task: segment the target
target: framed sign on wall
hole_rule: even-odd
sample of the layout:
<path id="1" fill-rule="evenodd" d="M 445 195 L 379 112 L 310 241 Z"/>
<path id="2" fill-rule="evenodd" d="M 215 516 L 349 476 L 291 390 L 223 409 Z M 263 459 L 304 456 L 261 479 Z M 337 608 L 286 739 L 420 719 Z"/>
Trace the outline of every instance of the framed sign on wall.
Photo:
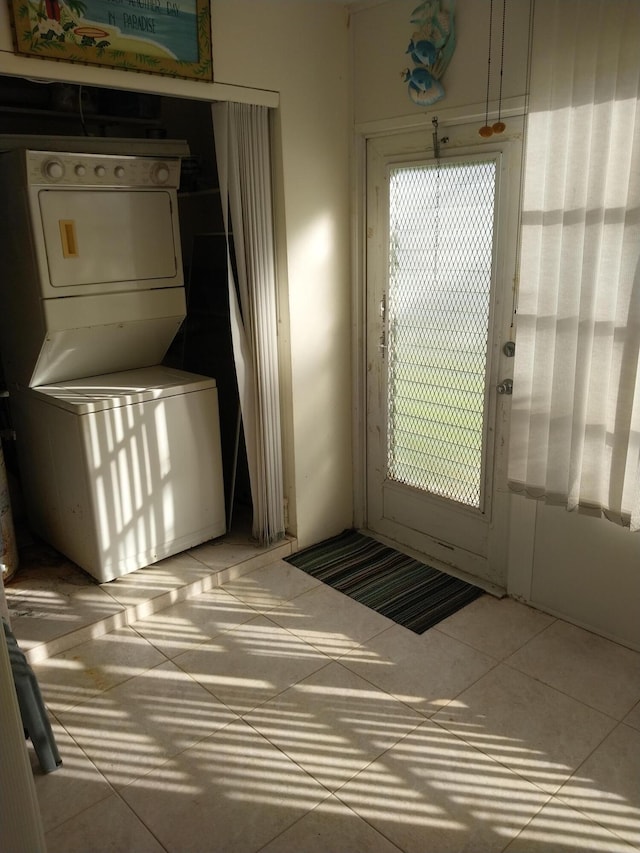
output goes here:
<path id="1" fill-rule="evenodd" d="M 20 54 L 43 58 L 160 74 L 176 77 L 209 81 L 213 79 L 212 60 L 210 0 L 8 0 L 12 17 L 15 51 Z"/>

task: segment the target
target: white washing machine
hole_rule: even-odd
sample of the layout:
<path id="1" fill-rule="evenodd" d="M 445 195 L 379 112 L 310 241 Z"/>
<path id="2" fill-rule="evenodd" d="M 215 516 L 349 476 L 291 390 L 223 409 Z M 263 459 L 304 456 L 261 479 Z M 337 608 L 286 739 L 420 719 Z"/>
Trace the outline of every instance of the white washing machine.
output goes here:
<path id="1" fill-rule="evenodd" d="M 21 455 L 22 474 L 29 486 L 30 520 L 36 532 L 99 580 L 106 581 L 220 535 L 225 527 L 216 382 L 212 379 L 158 366 L 29 388 L 17 395 L 13 412 L 17 430 L 28 452 Z"/>
<path id="2" fill-rule="evenodd" d="M 164 367 L 159 364 L 186 314 L 177 215 L 179 160 L 19 151 L 0 156 L 0 193 L 13 214 L 0 236 L 4 273 L 0 286 L 0 343 L 15 425 L 25 502 L 33 530 L 100 581 L 106 581 L 223 534 L 226 530 L 216 380 Z"/>

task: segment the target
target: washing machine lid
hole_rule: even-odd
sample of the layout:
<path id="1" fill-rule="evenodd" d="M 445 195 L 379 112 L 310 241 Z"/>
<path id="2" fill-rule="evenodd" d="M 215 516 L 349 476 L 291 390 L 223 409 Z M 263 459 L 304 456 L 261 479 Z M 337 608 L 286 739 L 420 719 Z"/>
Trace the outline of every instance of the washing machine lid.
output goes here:
<path id="1" fill-rule="evenodd" d="M 212 378 L 158 365 L 156 366 L 136 369 L 56 383 L 30 389 L 30 393 L 47 403 L 80 415 L 114 409 L 133 404 L 157 400 L 216 387 L 216 380 Z"/>

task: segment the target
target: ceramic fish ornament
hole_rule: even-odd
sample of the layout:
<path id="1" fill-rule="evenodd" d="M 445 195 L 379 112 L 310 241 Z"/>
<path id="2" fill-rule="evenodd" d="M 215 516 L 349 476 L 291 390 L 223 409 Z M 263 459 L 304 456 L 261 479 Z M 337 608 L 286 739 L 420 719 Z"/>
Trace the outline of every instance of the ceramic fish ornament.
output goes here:
<path id="1" fill-rule="evenodd" d="M 431 18 L 440 11 L 440 4 L 439 0 L 425 0 L 425 2 L 420 3 L 413 11 L 410 20 L 411 23 L 422 26 Z"/>
<path id="2" fill-rule="evenodd" d="M 415 67 L 405 69 L 402 73 L 402 79 L 407 83 L 410 97 L 418 106 L 427 106 L 444 97 L 444 90 L 439 81 L 449 63 L 455 47 L 454 16 L 455 0 L 425 0 L 414 9 L 410 19 L 411 23 L 419 27 L 412 35 L 406 51 L 410 56 Z"/>
<path id="3" fill-rule="evenodd" d="M 434 44 L 426 39 L 421 39 L 416 42 L 411 38 L 406 53 L 410 54 L 412 59 L 416 65 L 421 65 L 430 66 L 434 64 L 438 54 L 438 52 Z"/>
<path id="4" fill-rule="evenodd" d="M 444 91 L 442 86 L 430 73 L 426 67 L 417 67 L 412 69 L 407 68 L 403 73 L 403 80 L 408 83 L 409 94 L 414 103 L 420 106 L 425 106 L 433 103 L 443 97 Z"/>

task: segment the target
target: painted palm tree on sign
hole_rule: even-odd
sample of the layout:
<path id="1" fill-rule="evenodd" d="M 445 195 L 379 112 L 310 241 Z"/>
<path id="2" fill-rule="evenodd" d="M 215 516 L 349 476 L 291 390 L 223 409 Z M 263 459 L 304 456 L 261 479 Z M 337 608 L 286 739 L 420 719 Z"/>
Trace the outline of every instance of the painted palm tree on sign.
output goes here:
<path id="1" fill-rule="evenodd" d="M 169 0 L 165 3 L 134 4 L 104 0 L 8 0 L 13 19 L 14 44 L 19 53 L 74 62 L 164 74 L 168 76 L 212 80 L 212 50 L 210 28 L 210 0 Z"/>

